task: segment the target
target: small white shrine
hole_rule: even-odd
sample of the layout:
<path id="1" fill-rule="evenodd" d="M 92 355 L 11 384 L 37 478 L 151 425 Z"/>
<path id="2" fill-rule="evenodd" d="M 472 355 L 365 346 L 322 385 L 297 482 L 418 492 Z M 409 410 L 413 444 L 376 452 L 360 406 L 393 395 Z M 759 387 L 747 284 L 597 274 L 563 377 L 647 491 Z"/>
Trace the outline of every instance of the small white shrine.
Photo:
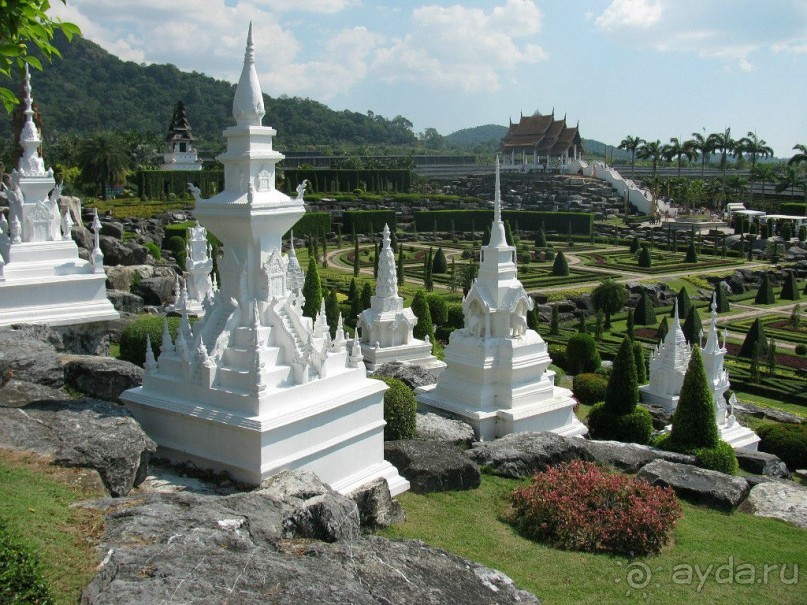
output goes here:
<path id="1" fill-rule="evenodd" d="M 472 425 L 479 439 L 490 440 L 515 432 L 532 431 L 549 431 L 568 436 L 584 435 L 588 430 L 574 415 L 575 400 L 571 391 L 554 385 L 554 372 L 547 369 L 551 362 L 546 344 L 539 334 L 527 327 L 526 314 L 534 305 L 518 279 L 515 261 L 515 248 L 507 244 L 501 214 L 499 166 L 497 157 L 494 214 L 489 244 L 482 248 L 479 275 L 463 301 L 464 327 L 453 332 L 444 353 L 447 367 L 440 375 L 436 384 L 419 388 L 417 397 L 420 408 L 454 416 Z"/>
<path id="2" fill-rule="evenodd" d="M 197 221 L 196 225 L 188 229 L 188 234 L 186 245 L 185 275 L 183 279 L 177 278 L 175 288 L 176 302 L 166 307 L 166 311 L 186 312 L 201 318 L 212 304 L 212 300 L 218 288 L 212 273 L 213 263 L 211 247 L 207 239 L 207 230 Z"/>
<path id="3" fill-rule="evenodd" d="M 100 223 L 96 215 L 93 225 L 95 246 L 89 262 L 79 258 L 77 246 L 70 236 L 74 219 L 68 211 L 61 213 L 59 205 L 61 186 L 56 184 L 52 169 L 46 170 L 38 149 L 42 142 L 33 118 L 30 76 L 26 65 L 24 92 L 26 120 L 21 133 L 20 143 L 24 151 L 17 168 L 11 172 L 11 185 L 0 184 L 0 193 L 9 203 L 9 216 L 0 213 L 0 326 L 24 323 L 63 325 L 118 319 L 119 315 L 106 296 L 106 278 L 99 242 Z M 81 219 L 80 211 L 75 217 L 76 222 Z"/>
<path id="4" fill-rule="evenodd" d="M 232 106 L 236 125 L 225 130 L 227 149 L 219 158 L 225 168 L 225 189 L 210 199 L 197 199 L 195 214 L 201 223 L 223 241 L 224 255 L 221 261 L 221 285 L 204 317 L 191 328 L 184 313 L 175 342 L 165 330 L 158 360 L 147 345 L 143 386 L 126 391 L 121 397 L 163 454 L 177 460 L 190 460 L 203 467 L 229 471 L 236 479 L 254 484 L 285 469 L 307 469 L 316 473 L 333 488 L 345 494 L 377 478 L 386 478 L 393 496 L 408 489 L 409 484 L 383 457 L 383 395 L 387 385 L 367 377 L 358 340 L 346 340 L 341 324 L 332 340 L 323 313 L 314 322 L 302 315 L 301 272 L 292 249 L 288 256 L 281 253 L 281 237 L 305 214 L 302 188 L 294 200 L 275 188 L 275 166 L 284 156 L 271 148 L 275 129 L 261 125 L 265 110 L 255 67 L 252 29 L 250 25 L 244 64 Z"/>
<path id="5" fill-rule="evenodd" d="M 163 155 L 163 162 L 161 166 L 161 170 L 179 171 L 180 170 L 197 171 L 202 169 L 202 163 L 198 158 L 197 150 L 193 146 L 194 137 L 188 120 L 184 103 L 180 100 L 176 104 L 166 138 L 168 146 L 168 152 Z"/>
<path id="6" fill-rule="evenodd" d="M 721 439 L 727 442 L 735 449 L 756 450 L 760 439 L 753 431 L 739 423 L 733 413 L 733 402 L 729 410 L 724 395 L 730 386 L 728 373 L 724 367 L 724 359 L 727 352 L 724 332 L 722 345 L 720 344 L 717 329 L 717 308 L 716 299 L 714 295 L 711 305 L 711 322 L 705 346 L 702 350 L 704 369 L 712 396 L 716 419 Z M 645 403 L 661 405 L 667 413 L 673 413 L 677 407 L 684 378 L 691 356 L 691 348 L 687 343 L 679 322 L 676 300 L 673 323 L 664 340 L 650 356 L 650 383 L 639 387 L 642 398 Z M 737 401 L 732 394 L 732 402 Z"/>
<path id="7" fill-rule="evenodd" d="M 397 361 L 423 367 L 438 375 L 447 365 L 432 355 L 432 343 L 414 338 L 413 329 L 419 320 L 410 308 L 403 308 L 403 298 L 398 295 L 395 257 L 390 245 L 390 232 L 386 223 L 383 232 L 383 242 L 379 259 L 375 295 L 371 297 L 371 308 L 362 311 L 357 321 L 363 357 L 368 370 L 372 371 L 387 362 Z"/>

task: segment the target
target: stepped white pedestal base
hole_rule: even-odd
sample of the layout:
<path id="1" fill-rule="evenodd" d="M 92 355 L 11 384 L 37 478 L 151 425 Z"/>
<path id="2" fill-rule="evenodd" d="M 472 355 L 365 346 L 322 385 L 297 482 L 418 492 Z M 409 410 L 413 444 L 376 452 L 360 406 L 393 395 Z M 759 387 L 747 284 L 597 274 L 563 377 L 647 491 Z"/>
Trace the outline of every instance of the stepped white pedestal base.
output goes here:
<path id="1" fill-rule="evenodd" d="M 369 372 L 374 371 L 383 364 L 391 362 L 400 362 L 421 367 L 432 372 L 436 377 L 446 368 L 446 364 L 431 354 L 432 345 L 420 340 L 414 340 L 407 344 L 399 346 L 379 347 L 372 346 L 366 343 L 362 343 L 361 348 L 365 364 Z"/>
<path id="2" fill-rule="evenodd" d="M 718 424 L 719 435 L 720 439 L 728 443 L 732 448 L 736 450 L 757 451 L 760 437 L 750 429 L 740 424 L 734 416 L 729 416 L 725 424 Z M 669 433 L 673 425 L 666 425 L 665 432 Z"/>

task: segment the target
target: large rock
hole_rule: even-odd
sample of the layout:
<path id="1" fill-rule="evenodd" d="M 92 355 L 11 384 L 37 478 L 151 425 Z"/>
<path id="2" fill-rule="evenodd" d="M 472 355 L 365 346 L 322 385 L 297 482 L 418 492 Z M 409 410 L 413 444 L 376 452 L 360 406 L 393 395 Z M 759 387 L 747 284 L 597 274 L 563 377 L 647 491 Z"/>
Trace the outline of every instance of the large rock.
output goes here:
<path id="1" fill-rule="evenodd" d="M 543 432 L 537 433 L 523 432 L 510 434 L 491 442 L 476 443 L 465 453 L 479 465 L 491 468 L 494 473 L 500 476 L 511 478 L 520 478 L 529 477 L 539 471 L 544 471 L 551 467 L 577 459 L 592 461 L 593 457 L 586 447 L 583 439 L 564 437 L 551 432 Z"/>
<path id="2" fill-rule="evenodd" d="M 113 496 L 124 496 L 145 478 L 149 459 L 156 450 L 156 445 L 123 407 L 92 399 L 81 400 L 37 401 L 20 408 L 0 408 L 0 446 L 54 457 L 54 462 L 62 466 L 91 468 L 98 471 L 106 487 Z"/>
<path id="3" fill-rule="evenodd" d="M 110 266 L 105 268 L 107 279 L 107 288 L 116 290 L 131 291 L 132 284 L 141 279 L 152 277 L 154 274 L 154 267 L 147 265 L 125 266 L 121 264 L 116 266 Z"/>
<path id="4" fill-rule="evenodd" d="M 595 461 L 611 466 L 619 470 L 631 473 L 636 473 L 645 465 L 654 460 L 660 459 L 678 463 L 690 464 L 695 465 L 698 459 L 694 456 L 671 452 L 633 443 L 625 443 L 614 441 L 584 440 L 583 443 L 585 448 L 591 455 Z"/>
<path id="5" fill-rule="evenodd" d="M 649 411 L 652 419 L 653 429 L 657 431 L 663 430 L 672 422 L 672 414 L 665 411 L 662 406 L 642 403 L 640 405 Z"/>
<path id="6" fill-rule="evenodd" d="M 432 413 L 418 413 L 416 419 L 416 437 L 422 440 L 439 441 L 466 448 L 474 442 L 475 436 L 473 428 L 468 424 L 458 420 L 451 419 Z"/>
<path id="7" fill-rule="evenodd" d="M 120 239 L 123 237 L 124 228 L 122 223 L 115 221 L 106 220 L 101 222 L 101 227 L 100 234 L 103 236 L 108 236 Z"/>
<path id="8" fill-rule="evenodd" d="M 777 478 L 789 479 L 791 475 L 785 463 L 774 454 L 759 451 L 741 450 L 735 451 L 740 468 L 748 472 L 760 475 Z"/>
<path id="9" fill-rule="evenodd" d="M 118 312 L 137 314 L 143 312 L 144 304 L 143 298 L 128 291 L 118 290 L 107 290 L 107 298 Z"/>
<path id="10" fill-rule="evenodd" d="M 116 238 L 108 236 L 99 236 L 99 245 L 101 250 L 104 255 L 104 264 L 112 266 L 119 265 L 141 265 L 146 264 L 148 257 L 148 250 L 134 242 L 130 242 L 125 244 Z"/>
<path id="11" fill-rule="evenodd" d="M 803 528 L 807 528 L 807 489 L 788 481 L 769 481 L 757 485 L 752 488 L 747 498 L 739 507 L 740 511 L 763 517 L 777 518 Z"/>
<path id="12" fill-rule="evenodd" d="M 791 424 L 800 424 L 804 422 L 803 418 L 799 416 L 779 409 L 756 405 L 748 401 L 739 401 L 733 410 L 739 415 L 745 415 L 757 418 L 762 418 L 779 422 Z"/>
<path id="13" fill-rule="evenodd" d="M 679 464 L 661 460 L 656 460 L 644 466 L 637 474 L 637 478 L 642 478 L 654 485 L 671 486 L 679 496 L 696 503 L 723 510 L 731 510 L 737 507 L 745 498 L 749 491 L 748 482 L 743 478 L 701 468 L 687 464 Z"/>
<path id="14" fill-rule="evenodd" d="M 70 356 L 65 359 L 64 370 L 64 378 L 66 385 L 74 388 L 91 397 L 118 402 L 122 391 L 142 385 L 143 369 L 133 363 L 108 357 L 86 356 Z"/>
<path id="15" fill-rule="evenodd" d="M 7 407 L 21 407 L 34 401 L 49 400 L 63 400 L 69 397 L 63 391 L 46 386 L 30 382 L 18 380 L 13 378 L 4 383 L 0 379 L 0 406 Z"/>
<path id="16" fill-rule="evenodd" d="M 358 509 L 361 527 L 365 529 L 373 529 L 382 528 L 405 521 L 406 516 L 399 502 L 391 497 L 387 480 L 379 478 L 350 493 L 349 497 L 355 502 Z"/>
<path id="17" fill-rule="evenodd" d="M 142 279 L 137 288 L 137 294 L 142 298 L 145 305 L 150 305 L 161 306 L 174 300 L 174 292 L 175 280 L 172 276 L 163 275 Z"/>
<path id="18" fill-rule="evenodd" d="M 0 376 L 31 382 L 57 388 L 63 386 L 64 378 L 60 355 L 53 346 L 36 339 L 27 336 L 16 330 L 0 330 Z"/>
<path id="19" fill-rule="evenodd" d="M 389 362 L 380 366 L 373 372 L 372 376 L 383 376 L 395 378 L 402 381 L 408 386 L 413 389 L 423 386 L 437 383 L 437 377 L 430 371 L 420 366 L 412 364 L 407 364 L 400 362 Z"/>
<path id="20" fill-rule="evenodd" d="M 384 442 L 384 458 L 397 468 L 399 473 L 410 482 L 410 490 L 415 493 L 424 493 L 475 489 L 480 485 L 481 477 L 479 467 L 471 461 L 457 448 L 451 445 L 433 441 L 407 440 Z"/>
<path id="21" fill-rule="evenodd" d="M 109 355 L 109 343 L 123 329 L 121 320 L 111 320 L 61 326 L 55 326 L 35 324 L 15 324 L 13 328 L 17 335 L 31 338 L 53 346 L 59 352 L 92 355 Z"/>
<path id="22" fill-rule="evenodd" d="M 289 472 L 265 489 L 228 496 L 202 496 L 188 493 L 148 494 L 121 502 L 101 502 L 96 506 L 108 509 L 104 541 L 100 551 L 106 554 L 94 578 L 81 595 L 83 605 L 140 605 L 144 603 L 228 603 L 232 605 L 327 603 L 370 605 L 406 603 L 504 605 L 530 605 L 539 603 L 534 596 L 518 589 L 506 575 L 416 541 L 391 541 L 376 537 L 354 537 L 330 543 L 309 539 L 285 538 L 289 510 L 312 509 L 325 488 L 308 478 Z"/>

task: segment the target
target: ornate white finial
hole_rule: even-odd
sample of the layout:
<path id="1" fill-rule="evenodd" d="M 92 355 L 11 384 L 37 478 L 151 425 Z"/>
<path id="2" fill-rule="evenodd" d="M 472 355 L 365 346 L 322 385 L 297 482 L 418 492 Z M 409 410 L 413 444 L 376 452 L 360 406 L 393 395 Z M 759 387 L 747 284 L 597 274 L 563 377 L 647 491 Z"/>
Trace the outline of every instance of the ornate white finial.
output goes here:
<path id="1" fill-rule="evenodd" d="M 171 338 L 168 325 L 167 316 L 164 320 L 163 332 L 162 336 L 161 349 L 161 356 L 165 354 L 170 354 L 175 351 L 174 344 Z"/>
<path id="2" fill-rule="evenodd" d="M 500 167 L 499 156 L 496 154 L 495 188 L 494 199 L 494 223 L 501 222 L 501 206 Z"/>
<path id="3" fill-rule="evenodd" d="M 145 369 L 147 373 L 152 374 L 157 370 L 157 363 L 153 352 L 151 340 L 148 332 L 147 334 L 144 369 Z"/>
<path id="4" fill-rule="evenodd" d="M 673 322 L 674 326 L 680 324 L 679 316 L 678 311 L 678 305 L 677 296 L 674 302 L 674 315 Z"/>
<path id="5" fill-rule="evenodd" d="M 487 247 L 492 248 L 508 247 L 504 225 L 501 219 L 501 205 L 499 156 L 497 154 L 496 159 L 496 178 L 494 198 L 494 217 L 492 226 L 490 240 Z"/>
<path id="6" fill-rule="evenodd" d="M 255 59 L 252 25 L 250 21 L 243 67 L 233 100 L 233 115 L 238 127 L 255 126 L 260 126 L 265 112 L 262 93 L 255 66 Z"/>
<path id="7" fill-rule="evenodd" d="M 714 322 L 717 314 L 717 310 L 716 293 L 713 293 L 712 301 L 710 306 L 711 310 L 711 315 L 713 323 Z M 718 287 L 720 287 L 719 284 Z"/>

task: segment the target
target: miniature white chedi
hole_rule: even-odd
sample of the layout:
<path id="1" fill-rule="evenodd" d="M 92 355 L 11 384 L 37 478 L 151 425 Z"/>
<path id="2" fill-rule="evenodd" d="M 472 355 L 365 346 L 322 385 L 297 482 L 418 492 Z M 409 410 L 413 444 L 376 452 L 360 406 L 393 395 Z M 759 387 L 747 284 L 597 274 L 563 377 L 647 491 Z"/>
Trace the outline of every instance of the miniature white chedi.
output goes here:
<path id="1" fill-rule="evenodd" d="M 408 482 L 383 457 L 383 382 L 367 378 L 358 341 L 346 339 L 341 326 L 332 340 L 323 314 L 315 323 L 302 315 L 301 272 L 295 257 L 281 254 L 281 238 L 305 212 L 301 188 L 294 200 L 275 188 L 275 164 L 285 157 L 271 147 L 276 130 L 262 125 L 263 99 L 255 68 L 251 25 L 243 69 L 235 94 L 233 112 L 237 125 L 224 130 L 228 149 L 218 158 L 225 167 L 225 189 L 210 199 L 198 198 L 195 213 L 201 224 L 222 241 L 221 285 L 204 317 L 191 328 L 184 313 L 175 343 L 165 330 L 159 359 L 147 348 L 143 386 L 125 392 L 121 397 L 163 454 L 177 460 L 190 460 L 204 467 L 229 471 L 236 479 L 255 484 L 286 468 L 311 470 L 338 491 L 347 493 L 376 478 L 386 478 L 393 496 L 409 488 Z"/>
<path id="2" fill-rule="evenodd" d="M 537 332 L 527 328 L 526 314 L 534 305 L 518 279 L 515 261 L 515 248 L 507 244 L 501 214 L 499 166 L 497 157 L 494 211 L 494 217 L 489 244 L 482 247 L 479 274 L 463 301 L 464 327 L 453 332 L 444 353 L 447 367 L 439 377 L 437 384 L 418 389 L 418 402 L 422 409 L 454 416 L 469 423 L 481 440 L 491 440 L 513 432 L 534 431 L 551 431 L 568 436 L 584 435 L 588 430 L 574 415 L 575 401 L 570 390 L 554 386 L 554 372 L 547 369 L 551 362 L 545 342 Z"/>
<path id="3" fill-rule="evenodd" d="M 0 195 L 7 199 L 9 207 L 8 219 L 0 212 L 0 327 L 18 323 L 44 323 L 52 325 L 65 325 L 118 319 L 119 315 L 106 296 L 106 278 L 99 242 L 100 223 L 96 215 L 92 227 L 94 231 L 94 248 L 89 262 L 80 258 L 77 246 L 70 236 L 74 221 L 80 221 L 80 211 L 72 218 L 69 209 L 62 214 L 59 207 L 61 185 L 56 185 L 52 169 L 46 170 L 38 149 L 42 141 L 33 117 L 30 75 L 26 65 L 25 76 L 25 121 L 19 141 L 24 151 L 17 168 L 12 171 L 10 187 L 4 183 L 0 185 Z"/>

